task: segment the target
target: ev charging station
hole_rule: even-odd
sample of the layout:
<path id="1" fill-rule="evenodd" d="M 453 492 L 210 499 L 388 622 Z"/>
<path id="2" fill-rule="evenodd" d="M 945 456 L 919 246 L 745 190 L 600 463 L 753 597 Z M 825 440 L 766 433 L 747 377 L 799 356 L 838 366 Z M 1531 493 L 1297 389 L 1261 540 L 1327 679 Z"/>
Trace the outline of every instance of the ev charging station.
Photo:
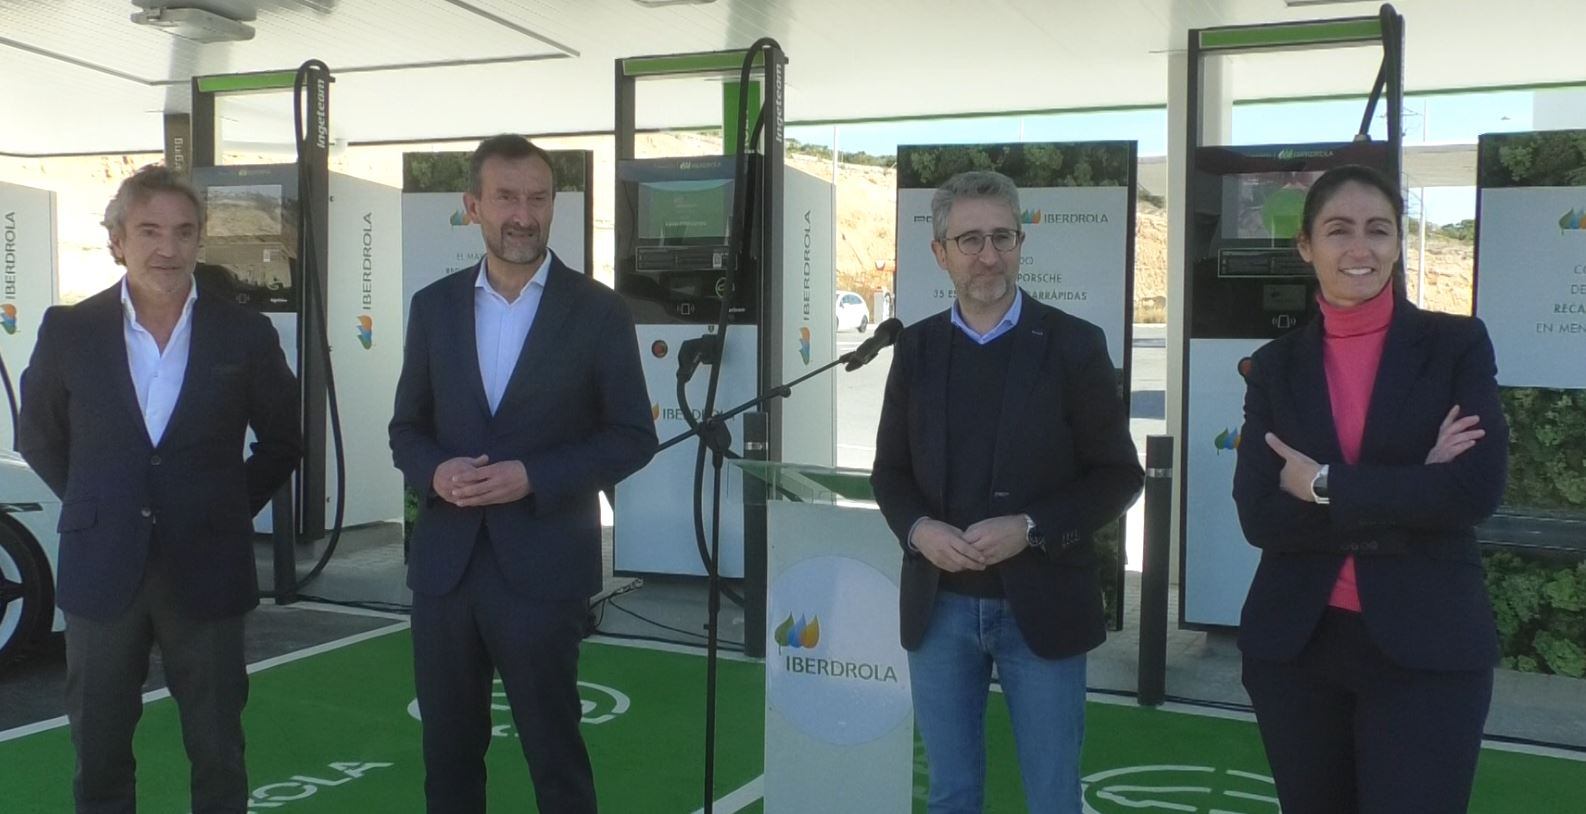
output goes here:
<path id="1" fill-rule="evenodd" d="M 471 151 L 405 153 L 403 159 L 402 220 L 402 302 L 403 336 L 409 303 L 415 292 L 451 273 L 473 268 L 485 254 L 478 226 L 469 220 L 461 198 L 468 184 Z M 593 176 L 593 152 L 582 150 L 551 150 L 550 154 L 556 185 L 553 218 L 548 244 L 552 252 L 571 268 L 592 276 L 593 210 L 590 181 Z"/>
<path id="2" fill-rule="evenodd" d="M 44 311 L 57 301 L 57 244 L 56 201 L 54 192 L 8 183 L 0 182 L 0 356 L 5 376 L 3 397 L 9 396 L 0 425 L 0 450 L 15 450 L 15 409 L 21 375 L 31 357 Z"/>
<path id="3" fill-rule="evenodd" d="M 678 355 L 685 342 L 715 331 L 723 307 L 728 311 L 716 404 L 728 407 L 749 399 L 834 357 L 833 193 L 831 184 L 783 165 L 783 64 L 779 53 L 758 63 L 767 97 L 758 152 L 750 140 L 748 194 L 755 197 L 751 264 L 742 270 L 730 248 L 736 156 L 726 155 L 636 159 L 636 94 L 642 81 L 658 79 L 733 77 L 722 85 L 728 121 L 724 130 L 729 151 L 736 126 L 737 76 L 743 51 L 617 60 L 617 158 L 615 287 L 632 309 L 658 436 L 664 441 L 689 429 L 678 402 Z M 642 470 L 617 485 L 614 506 L 614 571 L 626 575 L 706 575 L 692 519 L 695 447 L 692 442 L 663 450 Z M 822 375 L 765 404 L 766 439 L 749 443 L 749 456 L 830 467 L 835 457 L 833 382 Z M 722 472 L 719 576 L 750 579 L 749 594 L 764 577 L 764 552 L 745 545 L 744 483 L 740 471 L 730 467 Z M 745 454 L 745 415 L 727 420 L 736 453 Z M 687 384 L 688 403 L 696 409 L 707 400 L 705 375 Z M 741 273 L 733 299 L 722 302 L 728 274 Z M 762 109 L 754 95 L 748 110 Z"/>
<path id="4" fill-rule="evenodd" d="M 222 165 L 223 145 L 216 108 L 217 95 L 292 90 L 299 74 L 291 72 L 194 77 L 190 177 L 206 201 L 207 219 L 200 263 L 200 285 L 267 314 L 278 331 L 288 362 L 301 382 L 305 456 L 293 488 L 297 513 L 294 532 L 307 540 L 323 536 L 338 507 L 326 480 L 344 477 L 347 490 L 342 523 L 351 526 L 402 517 L 401 475 L 391 466 L 386 428 L 402 359 L 402 203 L 400 190 L 328 171 L 330 73 L 322 68 L 308 72 L 307 104 L 300 112 L 304 143 L 296 164 Z M 339 472 L 329 436 L 328 395 L 333 395 L 339 408 L 347 472 Z M 335 393 L 328 394 L 324 360 L 328 352 Z M 268 513 L 260 517 L 258 528 L 271 531 L 275 524 Z"/>
<path id="5" fill-rule="evenodd" d="M 1181 627 L 1200 629 L 1236 626 L 1261 553 L 1245 540 L 1230 492 L 1239 443 L 1262 443 L 1261 439 L 1241 439 L 1245 387 L 1240 362 L 1268 341 L 1304 324 L 1317 313 L 1315 274 L 1294 247 L 1306 192 L 1322 171 L 1344 164 L 1368 164 L 1393 179 L 1401 177 L 1401 137 L 1403 20 L 1386 4 L 1380 16 L 1189 31 L 1188 162 L 1186 183 L 1185 282 L 1183 425 L 1179 436 L 1181 537 L 1179 620 Z M 1202 77 L 1209 61 L 1231 56 L 1306 48 L 1381 45 L 1384 57 L 1359 133 L 1351 142 L 1229 146 L 1207 144 Z M 1372 143 L 1367 135 L 1378 97 L 1386 91 L 1388 141 Z M 1402 268 L 1391 283 L 1403 290 Z"/>

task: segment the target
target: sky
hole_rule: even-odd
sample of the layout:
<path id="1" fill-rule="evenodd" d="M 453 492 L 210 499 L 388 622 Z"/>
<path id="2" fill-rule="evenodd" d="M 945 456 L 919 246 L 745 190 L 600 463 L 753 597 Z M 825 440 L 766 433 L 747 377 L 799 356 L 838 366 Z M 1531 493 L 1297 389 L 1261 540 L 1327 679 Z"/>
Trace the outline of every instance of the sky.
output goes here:
<path id="1" fill-rule="evenodd" d="M 809 144 L 831 147 L 835 139 L 841 151 L 894 156 L 899 144 L 976 143 L 1042 141 L 1137 140 L 1141 157 L 1167 154 L 1167 118 L 1165 108 L 966 118 L 787 127 L 787 137 Z M 1475 143 L 1480 134 L 1532 130 L 1534 95 L 1533 91 L 1498 91 L 1482 93 L 1412 95 L 1406 98 L 1403 120 L 1405 146 L 1424 144 Z M 1240 104 L 1234 107 L 1231 144 L 1258 144 L 1346 140 L 1356 132 L 1366 101 L 1362 99 Z M 1471 186 L 1425 189 L 1426 220 L 1434 224 L 1452 223 L 1475 217 L 1474 177 Z M 1385 104 L 1379 103 L 1373 137 L 1385 138 Z M 1409 213 L 1416 216 L 1422 211 L 1418 191 L 1410 190 Z"/>

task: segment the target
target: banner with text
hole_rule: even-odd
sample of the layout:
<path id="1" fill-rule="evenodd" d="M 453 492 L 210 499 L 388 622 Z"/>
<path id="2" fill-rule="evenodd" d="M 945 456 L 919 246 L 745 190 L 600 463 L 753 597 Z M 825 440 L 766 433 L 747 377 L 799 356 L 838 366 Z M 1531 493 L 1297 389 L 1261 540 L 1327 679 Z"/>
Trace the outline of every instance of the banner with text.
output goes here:
<path id="1" fill-rule="evenodd" d="M 1574 548 L 1580 535 L 1572 526 L 1551 530 L 1535 524 L 1538 516 L 1586 518 L 1586 468 L 1580 467 L 1580 450 L 1586 449 L 1586 259 L 1586 130 L 1482 135 L 1478 147 L 1477 252 L 1475 266 L 1475 313 L 1484 321 L 1494 345 L 1502 401 L 1510 429 L 1511 445 L 1503 515 L 1527 518 L 1526 540 L 1555 539 Z M 1505 536 L 1488 529 L 1489 536 Z"/>
<path id="2" fill-rule="evenodd" d="M 56 210 L 55 192 L 0 182 L 0 262 L 3 284 L 0 288 L 0 355 L 9 378 L 8 387 L 15 392 L 32 353 L 37 337 L 37 329 L 45 311 L 57 301 Z M 12 421 L 0 419 L 0 449 L 14 449 Z"/>
<path id="3" fill-rule="evenodd" d="M 1485 321 L 1496 349 L 1500 385 L 1568 389 L 1586 388 L 1586 364 L 1561 364 L 1562 359 L 1586 360 L 1586 131 L 1482 135 L 1479 148 L 1479 199 L 1475 288 L 1476 313 Z M 1562 162 L 1546 160 L 1553 155 L 1573 158 Z"/>

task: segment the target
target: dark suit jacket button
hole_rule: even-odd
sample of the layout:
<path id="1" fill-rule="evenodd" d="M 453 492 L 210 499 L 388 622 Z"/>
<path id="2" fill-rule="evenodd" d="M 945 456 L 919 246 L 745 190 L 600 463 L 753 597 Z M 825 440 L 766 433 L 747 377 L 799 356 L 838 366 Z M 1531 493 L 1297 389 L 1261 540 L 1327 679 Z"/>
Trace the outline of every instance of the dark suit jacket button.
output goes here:
<path id="1" fill-rule="evenodd" d="M 145 518 L 149 518 L 153 516 L 152 508 L 145 507 L 140 510 L 140 515 Z"/>
<path id="2" fill-rule="evenodd" d="M 162 462 L 161 456 L 155 453 L 150 460 L 150 464 L 154 466 L 159 466 Z"/>

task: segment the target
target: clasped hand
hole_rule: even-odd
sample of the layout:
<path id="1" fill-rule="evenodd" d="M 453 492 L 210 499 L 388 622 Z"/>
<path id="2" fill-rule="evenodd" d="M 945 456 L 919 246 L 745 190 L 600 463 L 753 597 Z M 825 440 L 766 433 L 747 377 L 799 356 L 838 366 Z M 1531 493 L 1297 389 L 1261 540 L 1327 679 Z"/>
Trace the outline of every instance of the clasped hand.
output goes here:
<path id="1" fill-rule="evenodd" d="M 1005 515 L 982 520 L 961 531 L 948 523 L 932 519 L 922 520 L 915 529 L 912 538 L 913 546 L 934 565 L 945 572 L 979 571 L 1013 556 L 1028 546 L 1027 537 L 1027 523 L 1022 515 Z"/>
<path id="2" fill-rule="evenodd" d="M 514 460 L 491 463 L 487 455 L 481 455 L 473 458 L 459 457 L 447 460 L 437 467 L 432 480 L 432 487 L 439 498 L 460 507 L 472 507 L 505 504 L 521 499 L 532 492 L 532 487 L 522 462 Z"/>

